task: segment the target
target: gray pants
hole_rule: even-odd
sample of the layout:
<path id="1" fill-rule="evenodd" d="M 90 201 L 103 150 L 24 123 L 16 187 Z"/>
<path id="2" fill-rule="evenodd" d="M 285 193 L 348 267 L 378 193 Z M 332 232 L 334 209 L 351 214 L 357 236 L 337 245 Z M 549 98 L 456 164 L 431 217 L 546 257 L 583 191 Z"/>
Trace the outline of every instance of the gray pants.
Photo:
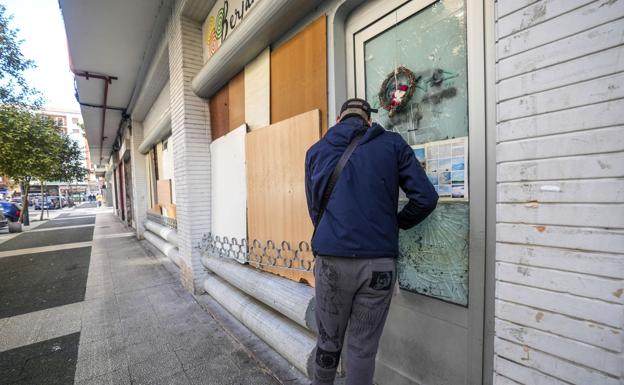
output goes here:
<path id="1" fill-rule="evenodd" d="M 318 330 L 317 346 L 315 357 L 313 385 L 333 384 L 343 345 L 343 340 L 347 331 L 346 378 L 346 385 L 372 385 L 376 354 L 391 300 L 396 279 L 396 258 L 346 258 L 318 256 L 315 263 L 316 299 L 315 313 Z"/>

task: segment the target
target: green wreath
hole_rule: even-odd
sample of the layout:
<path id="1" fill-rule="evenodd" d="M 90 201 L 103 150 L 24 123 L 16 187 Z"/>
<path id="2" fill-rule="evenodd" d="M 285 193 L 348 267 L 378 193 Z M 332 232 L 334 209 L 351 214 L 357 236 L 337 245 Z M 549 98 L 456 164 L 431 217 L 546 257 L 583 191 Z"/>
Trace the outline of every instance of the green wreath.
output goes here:
<path id="1" fill-rule="evenodd" d="M 390 116 L 402 111 L 406 108 L 414 93 L 420 77 L 405 67 L 399 66 L 392 72 L 388 74 L 381 86 L 378 94 L 380 106 L 389 112 Z"/>

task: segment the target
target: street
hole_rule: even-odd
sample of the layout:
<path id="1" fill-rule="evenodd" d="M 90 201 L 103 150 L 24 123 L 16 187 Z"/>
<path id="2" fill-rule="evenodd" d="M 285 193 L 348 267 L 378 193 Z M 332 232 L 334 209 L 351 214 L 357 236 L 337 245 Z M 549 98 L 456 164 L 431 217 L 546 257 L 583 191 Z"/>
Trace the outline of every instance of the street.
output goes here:
<path id="1" fill-rule="evenodd" d="M 265 371 L 180 284 L 170 263 L 157 258 L 141 245 L 130 231 L 115 217 L 110 209 L 80 208 L 55 214 L 55 218 L 16 236 L 0 236 L 0 384 L 257 384 L 278 384 L 276 380 Z"/>

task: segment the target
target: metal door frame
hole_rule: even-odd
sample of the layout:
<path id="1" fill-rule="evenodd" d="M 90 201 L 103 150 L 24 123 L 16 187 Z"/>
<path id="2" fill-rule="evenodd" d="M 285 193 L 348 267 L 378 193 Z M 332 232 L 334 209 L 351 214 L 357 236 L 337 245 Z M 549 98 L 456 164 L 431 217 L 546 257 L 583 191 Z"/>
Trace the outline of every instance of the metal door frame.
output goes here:
<path id="1" fill-rule="evenodd" d="M 495 103 L 490 84 L 494 81 L 489 75 L 486 83 L 486 70 L 491 76 L 491 45 L 485 30 L 485 14 L 491 15 L 491 7 L 484 8 L 483 2 L 466 0 L 469 133 L 469 170 L 471 182 L 470 189 L 470 238 L 469 261 L 469 295 L 467 308 L 422 295 L 413 293 L 434 317 L 456 320 L 458 324 L 466 327 L 468 340 L 468 384 L 483 384 L 492 382 L 492 344 L 493 327 L 490 323 L 494 316 L 493 306 L 494 280 L 495 219 L 496 186 L 495 181 L 495 115 L 490 104 Z M 368 2 L 351 13 L 347 22 L 344 18 L 346 53 L 347 97 L 362 96 L 362 80 L 357 84 L 356 74 L 358 66 L 363 69 L 363 60 L 356 61 L 356 51 L 363 52 L 356 46 L 364 42 L 362 31 L 369 30 L 365 35 L 371 37 L 387 28 L 382 19 L 392 17 L 392 26 L 398 19 L 393 15 L 396 10 L 402 14 L 397 21 L 404 20 L 438 0 L 378 0 Z M 488 53 L 488 68 L 484 60 Z M 486 99 L 486 85 L 489 92 Z M 489 255 L 486 260 L 486 246 Z M 355 38 L 359 32 L 361 39 Z M 488 324 L 484 322 L 487 314 Z M 486 38 L 488 42 L 486 52 Z"/>

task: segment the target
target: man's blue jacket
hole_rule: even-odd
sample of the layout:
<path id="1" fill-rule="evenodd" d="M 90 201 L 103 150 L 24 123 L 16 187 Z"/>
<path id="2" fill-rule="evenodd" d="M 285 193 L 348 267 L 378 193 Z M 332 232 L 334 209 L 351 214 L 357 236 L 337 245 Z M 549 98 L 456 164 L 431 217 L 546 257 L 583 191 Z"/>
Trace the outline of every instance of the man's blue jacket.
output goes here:
<path id="1" fill-rule="evenodd" d="M 348 145 L 360 130 L 367 130 L 344 168 L 335 186 L 312 243 L 312 248 L 317 255 L 344 257 L 398 257 L 398 228 L 407 229 L 420 222 L 436 208 L 438 196 L 410 147 L 399 134 L 387 131 L 375 122 L 370 128 L 361 118 L 348 117 L 329 130 L 325 136 L 311 147 L 306 154 L 305 173 L 306 195 L 311 221 L 316 224 L 322 195 L 334 168 Z M 399 186 L 410 200 L 398 215 Z"/>

